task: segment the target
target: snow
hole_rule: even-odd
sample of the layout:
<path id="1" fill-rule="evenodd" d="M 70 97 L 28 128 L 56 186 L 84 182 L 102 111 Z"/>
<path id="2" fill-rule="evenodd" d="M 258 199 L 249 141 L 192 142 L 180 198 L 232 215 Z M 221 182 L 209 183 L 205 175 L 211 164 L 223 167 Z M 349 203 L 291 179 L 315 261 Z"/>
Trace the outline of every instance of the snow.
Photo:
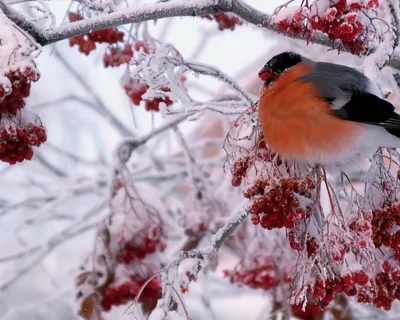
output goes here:
<path id="1" fill-rule="evenodd" d="M 0 32 L 0 37 L 1 41 L 0 48 L 0 84 L 5 86 L 8 91 L 10 90 L 10 83 L 3 76 L 8 72 L 20 69 L 21 71 L 24 67 L 29 66 L 35 69 L 35 66 L 32 60 L 31 54 L 38 49 L 33 43 L 22 34 L 16 30 L 10 21 L 0 9 L 0 23 L 1 27 Z"/>
<path id="2" fill-rule="evenodd" d="M 383 19 L 385 23 L 379 23 L 374 25 L 377 30 L 377 35 L 383 38 L 375 48 L 375 51 L 371 54 L 364 58 L 362 67 L 366 76 L 375 81 L 376 77 L 379 75 L 380 71 L 390 58 L 394 51 L 394 44 L 396 37 L 399 37 L 399 32 L 396 28 L 399 26 L 400 8 L 400 4 L 398 0 L 393 0 L 391 4 L 394 11 L 394 16 L 397 18 L 394 18 L 388 5 L 385 1 L 381 2 L 383 6 L 384 14 Z M 387 26 L 391 26 L 390 30 L 387 30 Z"/>
<path id="3" fill-rule="evenodd" d="M 310 7 L 310 16 L 317 15 L 321 16 L 322 17 L 332 4 L 336 3 L 340 0 L 316 0 L 318 1 L 313 1 Z"/>
<path id="4" fill-rule="evenodd" d="M 289 7 L 284 7 L 282 8 L 275 14 L 271 17 L 271 22 L 276 23 L 277 23 L 286 19 L 287 19 L 290 21 L 292 20 L 293 12 L 296 10 L 297 6 L 291 6 L 293 7 L 287 6 Z"/>
<path id="5" fill-rule="evenodd" d="M 228 311 L 225 306 L 229 303 L 222 297 L 213 295 L 213 302 L 212 300 L 213 305 L 218 305 L 218 314 L 219 316 L 223 314 L 226 317 L 232 319 L 244 319 L 244 317 L 250 317 L 250 312 L 252 316 L 257 310 L 253 310 L 259 308 L 267 299 L 257 296 L 256 300 L 253 296 L 247 292 L 247 296 L 242 299 L 235 296 L 235 298 L 228 301 L 232 304 Z M 217 54 L 215 50 L 210 50 L 211 54 L 209 61 L 216 64 L 220 65 L 226 63 L 228 67 L 223 69 L 230 73 L 234 73 L 235 68 L 239 68 L 241 63 L 237 63 L 248 59 L 248 48 L 250 45 L 252 49 L 252 52 L 261 51 L 255 48 L 259 44 L 254 43 L 252 47 L 250 42 L 249 46 L 247 46 L 244 44 L 247 39 L 241 39 L 244 40 L 239 42 L 247 49 L 242 51 L 246 52 L 242 59 L 238 56 L 236 50 L 234 56 L 233 54 L 228 57 L 235 57 L 235 59 L 227 59 L 226 55 L 219 52 Z M 109 97 L 105 97 L 113 102 L 112 106 L 116 108 L 115 110 L 117 113 L 121 111 L 118 108 L 120 104 L 120 100 L 112 101 L 118 94 L 113 90 L 112 94 L 106 91 L 100 93 L 105 96 L 109 95 Z M 238 141 L 238 145 L 244 148 L 251 149 L 254 143 L 252 139 L 243 140 Z M 83 245 L 87 243 L 92 243 L 91 240 L 83 240 L 82 242 L 77 244 L 75 250 L 74 255 L 81 250 Z M 103 76 L 98 78 L 104 83 L 98 85 L 97 89 L 100 88 L 100 92 L 102 87 L 107 86 L 107 82 L 108 83 L 112 81 L 105 81 L 109 78 Z M 83 117 L 81 112 L 78 108 L 77 113 L 69 116 L 76 124 L 78 117 Z M 172 80 L 178 72 L 170 68 L 165 76 L 167 76 Z M 115 224 L 120 226 L 124 224 L 124 219 L 122 216 L 118 216 L 121 218 L 115 217 Z M 160 314 L 161 313 L 156 310 L 152 316 L 156 319 L 151 319 L 154 320 L 163 319 L 164 315 Z M 117 269 L 117 278 L 122 278 L 126 275 L 125 270 L 121 269 Z M 57 277 L 63 279 L 57 279 L 57 283 L 61 283 L 67 279 L 71 278 L 66 275 L 61 276 L 57 275 Z M 50 188 L 49 195 L 53 196 L 58 194 L 53 188 L 52 184 L 51 186 L 45 186 Z M 195 297 L 191 303 L 191 305 L 195 305 L 200 303 L 201 299 L 200 297 Z M 105 133 L 105 135 L 109 135 L 110 131 L 109 128 L 101 127 L 102 130 L 98 130 Z M 123 210 L 122 202 L 116 203 L 115 204 L 116 210 Z M 246 136 L 253 131 L 250 126 L 248 129 L 243 131 L 243 136 Z M 197 318 L 193 317 L 193 319 L 204 319 L 204 312 L 198 311 L 199 314 Z M 87 72 L 87 77 L 92 76 L 96 77 L 97 73 L 92 70 L 92 71 Z M 98 124 L 91 116 L 87 122 L 95 123 L 99 128 L 102 124 Z M 172 99 L 179 99 L 180 95 L 175 93 L 171 93 Z M 182 319 L 180 315 L 169 314 L 168 316 L 172 319 L 176 316 L 178 319 Z M 154 198 L 158 198 L 160 196 L 157 193 L 156 197 L 150 197 L 146 199 L 153 203 Z M 53 264 L 51 270 L 54 271 L 60 269 L 56 266 L 61 264 Z M 154 90 L 150 91 L 151 94 L 162 94 L 157 92 L 156 84 Z M 75 214 L 76 208 L 73 207 L 69 210 L 71 215 Z M 147 156 L 140 153 L 140 157 L 150 162 Z M 213 253 L 216 253 L 212 249 L 212 247 L 209 247 L 204 249 Z M 249 311 L 248 304 L 249 299 L 251 299 L 252 308 Z M 317 50 L 308 53 L 313 54 L 319 56 L 320 55 Z M 104 148 L 102 147 L 103 152 L 108 153 L 109 151 L 106 145 Z M 228 266 L 232 266 L 232 259 L 227 259 L 229 261 L 226 263 Z M 155 190 L 144 190 L 145 193 L 151 194 Z M 28 286 L 25 280 L 25 287 L 33 286 L 36 285 L 30 282 Z M 338 58 L 333 58 L 333 61 L 336 61 L 338 59 L 342 59 L 343 56 L 346 57 L 346 55 L 342 55 Z M 78 144 L 83 141 L 80 139 L 74 141 L 73 144 Z M 195 283 L 190 289 L 196 290 L 198 287 Z M 96 190 L 96 184 L 94 179 L 93 181 L 92 188 Z M 230 285 L 229 290 L 231 292 L 237 292 Z M 155 65 L 150 67 L 153 72 L 153 67 L 156 68 L 160 66 L 155 63 Z M 269 241 L 265 241 L 263 245 L 269 244 L 272 242 L 270 238 Z M 84 147 L 86 155 L 88 147 L 86 143 Z M 42 236 L 40 232 L 36 233 L 36 235 L 38 238 Z M 119 318 L 121 317 L 114 317 L 110 314 L 109 317 L 112 319 Z M 223 37 L 229 37 L 230 34 L 225 33 Z M 67 134 L 73 135 L 73 132 L 66 131 Z M 48 318 L 50 314 L 45 314 L 42 316 Z M 218 232 L 218 237 L 220 237 L 224 234 Z M 181 40 L 189 43 L 190 39 Z M 70 265 L 72 261 L 66 261 L 69 262 L 64 265 Z M 139 119 L 144 122 L 144 116 Z M 19 301 L 17 301 L 17 305 L 20 305 L 22 303 Z M 53 92 L 48 92 L 49 96 L 53 94 Z M 189 126 L 193 126 L 193 123 L 189 123 L 188 127 Z M 75 58 L 74 57 L 71 52 L 71 59 Z M 64 255 L 62 258 L 66 259 L 67 255 Z M 102 4 L 94 1 L 91 3 Z M 282 46 L 280 46 L 278 50 L 282 50 Z M 68 190 L 74 190 L 73 186 Z M 243 314 L 243 310 L 247 310 L 245 314 Z M 30 172 L 35 171 L 30 169 L 29 175 L 31 174 Z M 61 146 L 66 147 L 62 142 Z M 66 48 L 66 51 L 70 52 L 68 48 Z M 148 73 L 145 77 L 150 77 Z M 237 156 L 242 156 L 239 152 Z M 60 162 L 62 167 L 64 162 Z M 4 79 L 2 80 L 5 82 L 8 80 Z M 192 211 L 192 214 L 195 214 L 195 211 Z M 0 34 L 4 31 L 1 29 Z M 234 42 L 236 46 L 238 42 Z M 142 173 L 142 177 L 146 176 Z M 33 295 L 28 299 L 32 299 Z M 69 82 L 66 79 L 65 83 Z M 101 177 L 101 182 L 104 177 Z M 177 39 L 177 41 L 181 41 L 180 39 Z M 56 162 L 58 165 L 59 163 L 57 160 Z M 76 181 L 69 183 L 76 183 Z M 248 38 L 254 39 L 249 36 Z M 61 89 L 66 90 L 64 87 Z M 27 174 L 28 170 L 24 173 Z M 322 0 L 320 3 L 324 3 Z M 86 59 L 84 63 L 87 63 Z M 60 126 L 61 130 L 63 126 Z M 77 207 L 81 207 L 78 204 Z M 355 267 L 352 264 L 351 267 Z M 47 275 L 45 275 L 45 276 L 47 280 Z M 255 316 L 250 318 L 252 319 L 256 316 Z M 2 52 L 3 47 L 0 52 Z M 69 129 L 71 131 L 75 131 L 70 129 Z M 56 261 L 61 261 L 61 257 L 60 260 Z M 174 37 L 178 38 L 177 36 Z M 310 51 L 309 49 L 306 50 Z M 87 200 L 84 201 L 88 202 Z M 270 0 L 269 3 L 270 6 Z M 165 54 L 165 52 L 162 53 Z M 207 80 L 204 81 L 207 82 Z M 182 97 L 185 98 L 185 96 Z M 118 198 L 121 199 L 121 197 Z M 192 220 L 195 221 L 195 219 Z M 140 226 L 140 224 L 137 225 Z M 166 318 L 164 319 L 170 319 Z M 165 4 L 160 4 L 163 5 Z M 236 36 L 236 31 L 235 34 Z M 78 60 L 80 59 L 75 59 Z M 53 119 L 55 118 L 50 118 Z M 96 135 L 97 137 L 97 132 Z M 114 143 L 109 143 L 112 144 Z M 63 200 L 65 199 L 60 199 Z M 122 318 L 122 313 L 121 316 Z M 185 319 L 187 318 L 182 318 Z"/>

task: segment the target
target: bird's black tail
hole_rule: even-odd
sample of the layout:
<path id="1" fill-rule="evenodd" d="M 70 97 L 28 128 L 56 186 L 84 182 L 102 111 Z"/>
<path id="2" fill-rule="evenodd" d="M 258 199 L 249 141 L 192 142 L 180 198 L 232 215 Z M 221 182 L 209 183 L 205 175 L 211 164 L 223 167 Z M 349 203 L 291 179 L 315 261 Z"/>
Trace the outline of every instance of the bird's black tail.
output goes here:
<path id="1" fill-rule="evenodd" d="M 349 102 L 344 105 L 340 110 L 333 110 L 333 114 L 342 119 L 381 127 L 385 129 L 391 134 L 399 138 L 400 138 L 400 115 L 395 112 L 395 107 L 388 101 L 380 98 L 368 92 L 355 92 Z"/>
<path id="2" fill-rule="evenodd" d="M 400 115 L 393 111 L 389 116 L 385 119 L 383 127 L 391 134 L 399 138 L 400 138 Z"/>

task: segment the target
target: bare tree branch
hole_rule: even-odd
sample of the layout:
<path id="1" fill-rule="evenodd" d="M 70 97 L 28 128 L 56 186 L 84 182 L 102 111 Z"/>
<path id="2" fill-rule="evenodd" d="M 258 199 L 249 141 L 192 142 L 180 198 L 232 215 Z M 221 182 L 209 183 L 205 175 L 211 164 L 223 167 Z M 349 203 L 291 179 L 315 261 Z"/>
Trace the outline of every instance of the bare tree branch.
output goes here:
<path id="1" fill-rule="evenodd" d="M 98 112 L 108 120 L 116 129 L 120 131 L 120 133 L 126 136 L 132 136 L 133 134 L 132 130 L 127 127 L 117 118 L 111 113 L 105 104 L 102 100 L 94 91 L 87 80 L 79 74 L 68 60 L 64 58 L 57 48 L 54 48 L 54 54 L 65 67 L 86 90 L 91 97 L 93 98 L 94 102 L 94 110 Z"/>
<path id="2" fill-rule="evenodd" d="M 196 72 L 200 74 L 212 76 L 216 78 L 220 79 L 229 85 L 239 93 L 249 104 L 253 104 L 255 102 L 250 95 L 241 88 L 235 81 L 225 74 L 216 68 L 215 67 L 207 66 L 203 64 L 189 63 L 184 64 L 191 70 Z"/>
<path id="3" fill-rule="evenodd" d="M 102 215 L 99 219 L 93 220 L 89 220 L 95 215 L 106 207 L 108 201 L 103 201 L 94 207 L 94 208 L 90 210 L 78 221 L 62 231 L 56 234 L 45 243 L 34 246 L 22 252 L 6 257 L 0 258 L 0 262 L 4 262 L 25 257 L 38 253 L 36 257 L 32 259 L 30 263 L 21 268 L 16 270 L 14 275 L 0 283 L 0 292 L 6 289 L 21 277 L 27 273 L 36 266 L 49 254 L 60 245 L 66 241 L 92 230 L 103 218 Z M 82 222 L 87 222 L 83 224 Z"/>
<path id="4" fill-rule="evenodd" d="M 198 274 L 208 261 L 215 257 L 218 252 L 235 231 L 242 223 L 248 216 L 248 211 L 244 209 L 248 203 L 248 199 L 242 201 L 231 214 L 231 216 L 224 226 L 217 231 L 213 236 L 210 241 L 210 245 L 202 249 L 196 250 L 187 251 L 183 251 L 179 253 L 179 258 L 173 262 L 172 262 L 170 266 L 174 265 L 178 265 L 183 260 L 191 258 L 199 259 L 199 263 L 196 264 L 191 273 L 189 277 L 189 282 L 191 282 Z"/>
<path id="5" fill-rule="evenodd" d="M 133 151 L 139 147 L 143 145 L 148 141 L 159 134 L 174 127 L 188 118 L 190 114 L 186 114 L 178 117 L 166 123 L 160 127 L 154 130 L 150 133 L 139 138 L 127 138 L 123 139 L 115 149 L 117 154 L 115 156 L 118 163 L 114 163 L 114 169 L 112 175 L 112 181 L 111 186 L 118 184 L 118 177 L 121 171 L 121 167 L 125 165 L 128 161 Z M 113 192 L 111 196 L 114 196 Z"/>

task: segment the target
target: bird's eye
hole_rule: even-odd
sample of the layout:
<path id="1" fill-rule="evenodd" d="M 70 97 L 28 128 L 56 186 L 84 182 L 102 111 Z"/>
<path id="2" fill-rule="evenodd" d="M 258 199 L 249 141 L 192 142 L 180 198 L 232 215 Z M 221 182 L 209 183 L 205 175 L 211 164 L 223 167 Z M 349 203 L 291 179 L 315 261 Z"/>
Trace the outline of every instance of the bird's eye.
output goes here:
<path id="1" fill-rule="evenodd" d="M 258 75 L 259 77 L 262 81 L 267 81 L 267 80 L 275 78 L 276 73 L 272 69 L 265 66 L 262 70 L 261 69 Z"/>

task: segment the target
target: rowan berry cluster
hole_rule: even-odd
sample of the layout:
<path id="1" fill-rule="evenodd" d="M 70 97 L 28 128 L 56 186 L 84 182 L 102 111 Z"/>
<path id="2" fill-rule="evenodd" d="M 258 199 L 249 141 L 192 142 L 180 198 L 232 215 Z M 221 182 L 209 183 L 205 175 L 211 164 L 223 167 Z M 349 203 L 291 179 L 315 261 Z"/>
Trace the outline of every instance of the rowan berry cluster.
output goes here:
<path id="1" fill-rule="evenodd" d="M 387 260 L 382 263 L 381 267 L 381 271 L 376 274 L 374 278 L 369 281 L 368 285 L 359 290 L 356 297 L 358 302 L 365 303 L 371 303 L 377 308 L 382 308 L 386 310 L 390 310 L 393 302 L 396 300 L 400 300 L 400 269 L 397 260 L 389 261 Z"/>
<path id="2" fill-rule="evenodd" d="M 400 202 L 397 201 L 392 203 L 387 202 L 383 206 L 372 211 L 372 215 L 371 212 L 368 217 L 372 228 L 372 239 L 375 247 L 380 248 L 383 246 L 393 251 L 393 255 L 400 260 L 400 231 L 394 226 L 400 226 Z"/>
<path id="3" fill-rule="evenodd" d="M 25 106 L 25 102 L 24 99 L 30 95 L 31 82 L 35 82 L 39 80 L 40 76 L 34 68 L 29 66 L 24 68 L 8 72 L 5 76 L 9 81 L 11 85 L 11 88 L 7 88 L 0 85 L 0 115 L 7 113 L 15 115 L 17 111 Z"/>
<path id="4" fill-rule="evenodd" d="M 8 163 L 12 165 L 18 162 L 22 162 L 24 160 L 31 160 L 34 153 L 32 146 L 39 146 L 47 140 L 46 131 L 42 125 L 31 123 L 26 123 L 18 121 L 16 117 L 2 114 L 4 115 L 0 115 L 0 160 Z"/>
<path id="5" fill-rule="evenodd" d="M 131 60 L 133 56 L 133 52 L 132 47 L 129 43 L 122 48 L 118 46 L 117 47 L 111 46 L 107 49 L 103 56 L 103 61 L 104 67 L 117 67 L 123 64 L 128 64 L 130 60 Z"/>
<path id="6" fill-rule="evenodd" d="M 101 304 L 103 311 L 107 312 L 111 310 L 112 306 L 116 306 L 123 305 L 129 302 L 134 301 L 139 292 L 141 287 L 149 280 L 147 279 L 142 279 L 134 275 L 129 281 L 126 281 L 119 285 L 111 284 L 105 288 L 101 300 Z M 155 277 L 149 281 L 143 289 L 138 299 L 139 303 L 148 300 L 157 300 L 161 293 L 161 285 L 160 280 L 156 277 Z"/>
<path id="7" fill-rule="evenodd" d="M 323 32 L 332 40 L 340 40 L 342 46 L 348 49 L 354 54 L 359 54 L 365 51 L 367 43 L 366 34 L 367 28 L 361 19 L 361 13 L 370 10 L 378 8 L 379 6 L 378 0 L 372 0 L 368 1 L 364 4 L 353 2 L 346 0 L 334 1 L 330 2 L 330 7 L 324 12 L 318 12 L 318 10 L 314 10 L 313 6 L 307 7 L 302 7 L 293 11 L 290 15 L 283 18 L 278 17 L 272 20 L 272 23 L 280 30 L 284 32 L 289 32 L 295 34 L 300 34 L 304 37 L 312 39 L 317 31 Z"/>
<path id="8" fill-rule="evenodd" d="M 124 33 L 117 30 L 117 28 L 109 28 L 92 32 L 85 35 L 69 38 L 70 47 L 78 46 L 78 51 L 88 56 L 92 51 L 96 49 L 96 43 L 107 43 L 111 45 L 116 43 L 123 42 L 124 38 Z M 74 12 L 69 12 L 68 15 L 70 21 L 75 22 L 83 19 L 82 15 L 78 13 Z"/>
<path id="9" fill-rule="evenodd" d="M 272 181 L 270 186 L 266 187 L 264 192 L 253 197 L 248 210 L 251 215 L 251 220 L 254 225 L 260 224 L 264 228 L 270 230 L 274 228 L 292 228 L 297 220 L 301 220 L 309 216 L 308 210 L 303 208 L 298 197 L 298 195 L 311 199 L 312 195 L 311 190 L 315 188 L 312 180 L 307 175 L 305 179 L 281 178 L 276 182 Z"/>
<path id="10" fill-rule="evenodd" d="M 117 67 L 124 64 L 128 64 L 134 56 L 134 52 L 139 52 L 143 51 L 144 53 L 149 54 L 151 50 L 147 42 L 141 41 L 137 41 L 132 44 L 127 42 L 124 46 L 118 45 L 120 44 L 110 45 L 107 49 L 103 56 L 103 61 L 104 67 Z"/>
<path id="11" fill-rule="evenodd" d="M 297 251 L 301 251 L 304 250 L 304 245 L 306 245 L 306 247 L 307 253 L 309 257 L 315 255 L 319 246 L 319 245 L 315 237 L 309 235 L 308 233 L 306 234 L 307 238 L 306 242 L 304 242 L 304 236 L 298 237 L 297 237 L 295 232 L 294 230 L 290 230 L 287 235 L 288 241 L 289 239 L 289 244 L 292 249 Z"/>
<path id="12" fill-rule="evenodd" d="M 252 153 L 243 154 L 235 160 L 230 169 L 232 176 L 232 185 L 236 187 L 240 186 L 245 178 L 250 167 L 254 165 L 257 160 L 261 160 L 267 162 L 275 162 L 277 166 L 281 166 L 282 161 L 278 155 L 268 148 L 266 146 L 261 135 L 258 145 Z M 263 193 L 265 188 L 269 185 L 269 181 L 265 179 L 258 179 L 245 189 L 244 195 L 247 199 Z M 238 124 L 235 122 L 234 127 Z"/>
<path id="13" fill-rule="evenodd" d="M 239 285 L 243 285 L 249 287 L 253 289 L 258 289 L 269 290 L 277 287 L 283 281 L 286 283 L 290 283 L 291 281 L 287 274 L 283 275 L 283 280 L 282 280 L 277 268 L 278 267 L 275 262 L 273 256 L 266 256 L 258 255 L 252 259 L 252 262 L 249 266 L 242 264 L 236 270 L 232 271 L 228 270 L 224 270 L 224 276 L 230 279 L 231 282 Z M 247 260 L 246 264 L 249 264 Z"/>
<path id="14" fill-rule="evenodd" d="M 299 303 L 301 304 L 296 304 L 291 306 L 292 312 L 294 316 L 300 319 L 308 320 L 312 319 L 316 319 L 321 315 L 322 311 L 320 307 L 318 305 L 309 303 L 306 304 L 304 311 L 303 310 L 303 303 Z"/>
<path id="15" fill-rule="evenodd" d="M 221 14 L 211 15 L 205 15 L 200 17 L 205 18 L 211 20 L 215 20 L 218 24 L 218 29 L 222 31 L 226 29 L 234 30 L 236 25 L 241 26 L 244 22 L 237 17 L 233 15 L 225 13 L 219 13 Z"/>
<path id="16" fill-rule="evenodd" d="M 318 278 L 313 286 L 307 284 L 307 293 L 320 307 L 324 307 L 328 305 L 334 298 L 335 294 L 340 293 L 344 293 L 348 296 L 356 296 L 358 291 L 362 290 L 361 288 L 365 286 L 369 283 L 369 278 L 364 270 L 359 270 L 354 272 L 347 274 L 341 277 L 337 277 L 334 279 L 330 279 L 326 281 Z"/>
<path id="17" fill-rule="evenodd" d="M 139 106 L 143 100 L 145 104 L 145 111 L 153 111 L 157 112 L 161 109 L 159 107 L 160 103 L 165 103 L 167 107 L 172 105 L 173 101 L 166 95 L 162 97 L 158 97 L 151 99 L 143 99 L 142 97 L 148 90 L 149 86 L 135 79 L 130 78 L 123 84 L 123 88 L 133 104 Z M 160 87 L 160 91 L 167 93 L 171 91 L 168 87 Z M 181 81 L 185 81 L 186 79 L 181 77 Z"/>
<path id="18" fill-rule="evenodd" d="M 369 275 L 362 269 L 325 281 L 318 278 L 313 286 L 307 284 L 307 293 L 308 299 L 317 305 L 322 308 L 326 307 L 334 298 L 336 294 L 343 293 L 350 297 L 354 297 L 360 303 L 371 303 L 377 308 L 382 308 L 386 310 L 390 310 L 393 302 L 400 299 L 400 268 L 397 263 L 385 260 L 381 266 L 381 271 L 372 276 Z"/>
<path id="19" fill-rule="evenodd" d="M 40 75 L 35 69 L 33 65 L 20 68 L 9 72 L 5 74 L 6 81 L 2 86 L 0 83 L 0 161 L 8 163 L 12 165 L 25 160 L 31 160 L 34 153 L 32 146 L 39 146 L 47 140 L 46 132 L 37 116 L 28 116 L 29 112 L 23 110 L 25 103 L 25 98 L 30 95 L 31 83 L 39 80 Z"/>
<path id="20" fill-rule="evenodd" d="M 310 215 L 309 208 L 304 206 L 305 202 L 312 202 L 312 192 L 315 188 L 315 184 L 311 176 L 308 174 L 298 178 L 288 177 L 273 177 L 261 179 L 257 179 L 244 189 L 243 196 L 250 199 L 250 204 L 248 210 L 251 215 L 251 220 L 254 225 L 261 225 L 261 227 L 270 230 L 276 228 L 292 228 L 296 221 L 304 219 Z M 282 160 L 267 147 L 261 137 L 260 141 L 254 151 L 248 154 L 248 158 L 243 156 L 233 163 L 231 167 L 231 172 L 233 176 L 232 181 L 232 186 L 239 186 L 252 166 L 258 161 L 265 163 L 269 163 L 272 168 L 275 165 L 279 166 L 283 164 Z"/>
<path id="21" fill-rule="evenodd" d="M 166 246 L 162 232 L 160 226 L 156 225 L 151 226 L 148 232 L 142 231 L 139 235 L 137 234 L 130 240 L 121 239 L 119 242 L 119 251 L 117 259 L 120 263 L 128 264 L 135 260 L 143 260 L 147 255 L 155 253 L 156 251 L 160 252 L 164 251 Z"/>
<path id="22" fill-rule="evenodd" d="M 135 301 L 151 305 L 157 301 L 161 293 L 161 283 L 159 278 L 153 276 L 159 273 L 165 263 L 163 252 L 166 248 L 167 236 L 161 219 L 167 214 L 163 210 L 162 203 L 154 196 L 155 192 L 152 188 L 140 187 L 128 191 L 123 187 L 119 188 L 113 196 L 111 202 L 112 213 L 105 223 L 98 227 L 96 239 L 96 247 L 89 271 L 81 274 L 77 282 L 77 298 L 80 302 L 80 313 L 84 313 L 90 300 L 94 295 L 96 304 L 102 305 L 102 311 L 107 312 L 113 307 Z M 87 318 L 93 315 L 91 311 Z"/>

